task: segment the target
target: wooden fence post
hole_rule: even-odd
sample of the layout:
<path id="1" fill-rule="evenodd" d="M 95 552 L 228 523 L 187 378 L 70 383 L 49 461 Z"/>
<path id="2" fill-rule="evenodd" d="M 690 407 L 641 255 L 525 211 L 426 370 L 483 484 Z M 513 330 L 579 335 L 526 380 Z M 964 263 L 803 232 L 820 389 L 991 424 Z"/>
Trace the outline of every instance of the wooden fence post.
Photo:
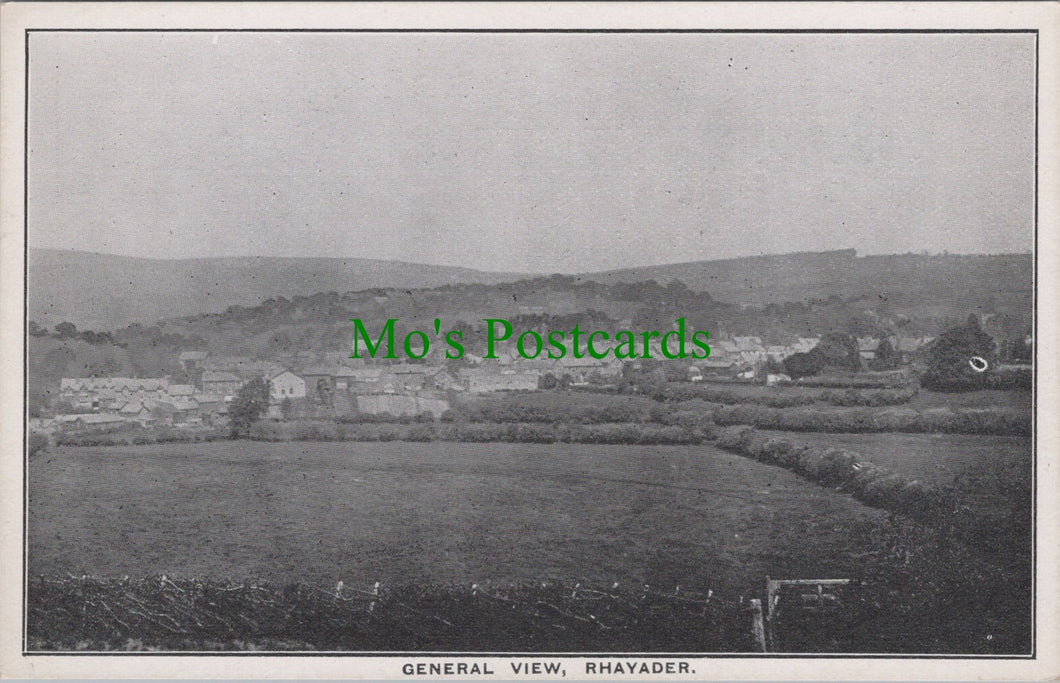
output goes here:
<path id="1" fill-rule="evenodd" d="M 750 603 L 752 614 L 752 631 L 758 651 L 763 652 L 768 652 L 766 641 L 765 627 L 764 622 L 762 604 L 761 599 L 751 599 Z"/>

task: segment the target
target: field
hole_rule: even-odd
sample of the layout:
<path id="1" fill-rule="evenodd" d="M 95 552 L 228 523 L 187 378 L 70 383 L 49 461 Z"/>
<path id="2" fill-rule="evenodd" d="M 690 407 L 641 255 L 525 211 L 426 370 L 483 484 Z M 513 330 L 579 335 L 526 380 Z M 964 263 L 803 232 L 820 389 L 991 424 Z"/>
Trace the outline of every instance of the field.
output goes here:
<path id="1" fill-rule="evenodd" d="M 262 443 L 245 441 L 104 448 L 55 448 L 31 459 L 29 473 L 29 575 L 141 576 L 164 573 L 176 577 L 297 581 L 331 587 L 340 579 L 350 585 L 431 583 L 508 585 L 550 579 L 687 589 L 723 591 L 733 596 L 760 591 L 765 578 L 841 576 L 860 570 L 858 523 L 883 516 L 846 496 L 808 483 L 786 471 L 705 446 L 628 447 L 560 444 Z"/>

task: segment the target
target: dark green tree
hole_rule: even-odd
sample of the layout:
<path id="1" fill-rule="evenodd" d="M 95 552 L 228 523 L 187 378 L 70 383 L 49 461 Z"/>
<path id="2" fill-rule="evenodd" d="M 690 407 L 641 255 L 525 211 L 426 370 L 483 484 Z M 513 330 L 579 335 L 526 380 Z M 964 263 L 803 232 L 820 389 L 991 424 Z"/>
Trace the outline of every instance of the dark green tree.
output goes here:
<path id="1" fill-rule="evenodd" d="M 861 362 L 856 338 L 852 335 L 839 332 L 829 332 L 823 336 L 816 349 L 822 354 L 822 358 L 826 367 L 832 367 L 846 371 L 857 372 L 861 370 Z"/>
<path id="2" fill-rule="evenodd" d="M 984 388 L 997 363 L 994 340 L 982 330 L 978 318 L 971 314 L 965 324 L 945 331 L 932 344 L 928 353 L 927 368 L 921 378 L 921 384 L 927 388 L 940 391 L 966 391 Z"/>
<path id="3" fill-rule="evenodd" d="M 816 347 L 810 351 L 797 353 L 788 356 L 783 362 L 783 366 L 787 374 L 794 379 L 815 375 L 820 373 L 824 367 L 824 358 L 820 351 Z"/>
<path id="4" fill-rule="evenodd" d="M 881 371 L 894 369 L 897 365 L 897 355 L 892 345 L 887 339 L 882 339 L 875 352 L 875 356 L 871 363 L 872 369 Z"/>
<path id="5" fill-rule="evenodd" d="M 60 339 L 65 339 L 77 337 L 77 328 L 73 323 L 67 322 L 63 322 L 55 325 L 55 330 L 56 336 Z"/>
<path id="6" fill-rule="evenodd" d="M 263 418 L 269 406 L 270 388 L 269 382 L 262 378 L 256 378 L 247 383 L 240 389 L 239 393 L 233 401 L 230 409 L 231 429 L 232 438 L 241 438 L 248 435 L 252 425 Z"/>

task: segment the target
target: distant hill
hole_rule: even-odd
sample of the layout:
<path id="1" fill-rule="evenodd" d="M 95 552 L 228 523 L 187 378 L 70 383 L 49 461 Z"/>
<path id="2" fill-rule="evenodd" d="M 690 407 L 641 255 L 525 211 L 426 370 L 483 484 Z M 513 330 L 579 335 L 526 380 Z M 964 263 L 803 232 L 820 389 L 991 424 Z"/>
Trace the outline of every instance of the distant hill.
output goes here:
<path id="1" fill-rule="evenodd" d="M 271 297 L 303 295 L 333 291 L 341 293 L 376 288 L 418 289 L 458 283 L 498 283 L 521 279 L 525 275 L 487 272 L 464 268 L 356 258 L 291 258 L 247 257 L 170 260 L 138 258 L 68 250 L 32 249 L 29 256 L 29 319 L 49 328 L 62 321 L 72 322 L 80 329 L 109 330 L 135 322 L 153 323 L 161 319 L 223 311 L 233 305 L 254 306 Z"/>
<path id="2" fill-rule="evenodd" d="M 47 327 L 70 320 L 80 329 L 111 330 L 136 322 L 150 324 L 159 320 L 222 312 L 232 305 L 255 306 L 270 298 L 304 296 L 325 292 L 345 293 L 373 289 L 423 290 L 454 284 L 504 285 L 474 294 L 474 308 L 502 313 L 501 300 L 556 308 L 558 298 L 547 300 L 506 284 L 533 277 L 521 274 L 486 272 L 462 268 L 365 259 L 252 257 L 178 260 L 154 260 L 73 251 L 33 250 L 30 255 L 29 290 L 29 318 Z M 970 312 L 1018 312 L 1029 316 L 1033 299 L 1033 260 L 1031 254 L 969 255 L 934 255 L 908 254 L 859 257 L 853 249 L 826 252 L 772 255 L 665 265 L 583 274 L 570 280 L 608 285 L 654 280 L 665 285 L 676 279 L 695 292 L 707 292 L 716 302 L 757 307 L 788 302 L 811 303 L 837 299 L 860 302 L 858 310 L 870 309 L 922 319 L 963 316 Z M 447 301 L 441 310 L 425 312 L 431 317 L 458 312 L 472 301 Z M 561 308 L 565 311 L 604 306 L 577 296 Z"/>
<path id="3" fill-rule="evenodd" d="M 854 248 L 827 252 L 759 256 L 733 259 L 684 263 L 583 274 L 582 278 L 607 284 L 656 280 L 662 285 L 676 279 L 695 291 L 707 291 L 717 300 L 736 304 L 761 306 L 773 303 L 814 301 L 837 297 L 843 298 L 876 296 L 907 305 L 942 305 L 960 310 L 981 306 L 992 298 L 996 304 L 1030 310 L 1033 294 L 1033 259 L 1031 254 L 970 255 L 950 254 L 935 255 L 909 254 L 858 257 Z"/>

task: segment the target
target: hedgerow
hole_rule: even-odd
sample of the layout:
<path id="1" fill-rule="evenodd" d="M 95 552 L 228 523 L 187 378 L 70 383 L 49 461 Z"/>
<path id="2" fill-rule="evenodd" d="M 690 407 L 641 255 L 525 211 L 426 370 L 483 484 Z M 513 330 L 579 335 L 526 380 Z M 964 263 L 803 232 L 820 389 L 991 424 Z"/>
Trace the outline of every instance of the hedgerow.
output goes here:
<path id="1" fill-rule="evenodd" d="M 921 412 L 909 409 L 874 410 L 867 408 L 854 408 L 830 410 L 816 410 L 811 408 L 777 409 L 754 405 L 721 406 L 713 412 L 713 421 L 719 425 L 751 425 L 758 428 L 788 431 L 867 433 L 892 432 L 923 433 L 939 432 L 948 433 L 1002 435 L 1030 435 L 1032 415 L 1017 410 L 997 408 L 983 409 L 932 409 Z"/>

